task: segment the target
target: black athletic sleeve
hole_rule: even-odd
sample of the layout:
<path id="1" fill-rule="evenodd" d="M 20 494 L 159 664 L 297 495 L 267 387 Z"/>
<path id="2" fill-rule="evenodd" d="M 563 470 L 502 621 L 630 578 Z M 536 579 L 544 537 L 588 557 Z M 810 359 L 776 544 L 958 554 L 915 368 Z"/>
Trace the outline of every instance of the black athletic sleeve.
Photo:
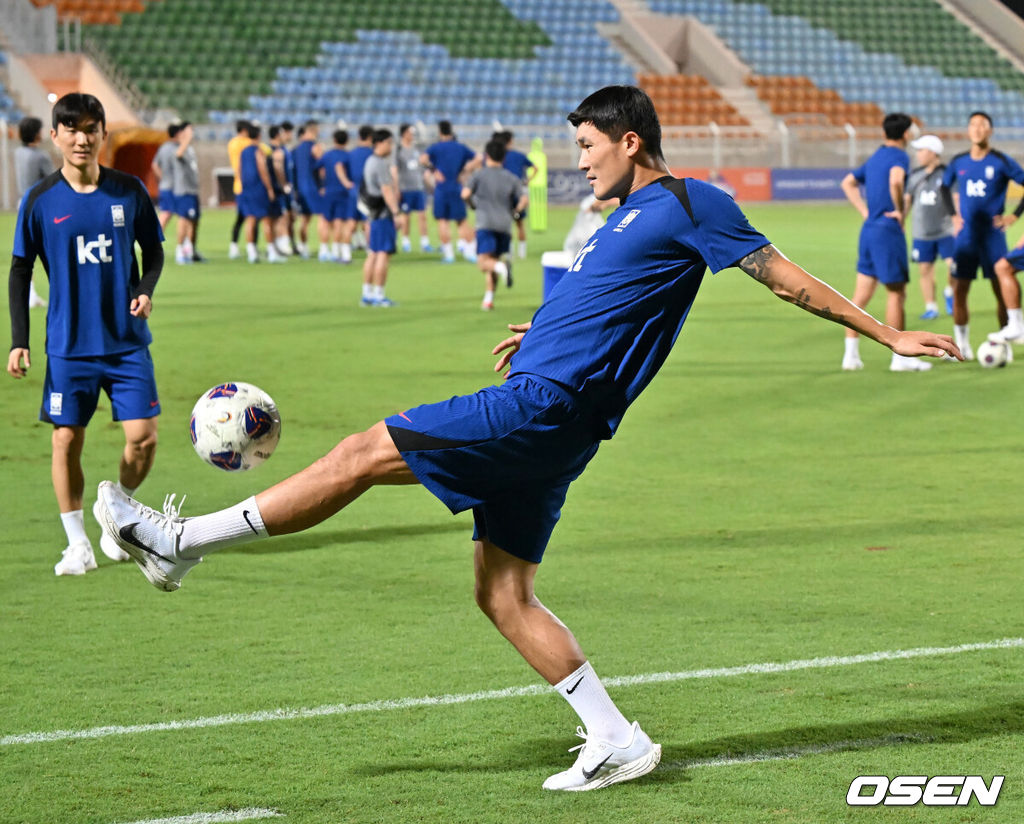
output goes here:
<path id="1" fill-rule="evenodd" d="M 1024 198 L 1023 196 L 1020 202 L 1015 209 L 1013 213 L 1019 219 L 1024 213 Z"/>
<path id="2" fill-rule="evenodd" d="M 133 299 L 141 295 L 145 295 L 151 298 L 162 271 L 164 263 L 164 253 L 162 244 L 156 243 L 142 248 L 142 260 L 141 264 L 142 270 L 139 283 L 133 294 Z"/>
<path id="3" fill-rule="evenodd" d="M 33 264 L 28 258 L 12 255 L 12 260 L 9 277 L 9 306 L 12 334 L 12 342 L 11 349 L 20 348 L 29 349 L 29 309 L 28 305 Z"/>
<path id="4" fill-rule="evenodd" d="M 939 189 L 943 203 L 949 215 L 955 215 L 956 211 L 950 188 L 944 184 Z"/>

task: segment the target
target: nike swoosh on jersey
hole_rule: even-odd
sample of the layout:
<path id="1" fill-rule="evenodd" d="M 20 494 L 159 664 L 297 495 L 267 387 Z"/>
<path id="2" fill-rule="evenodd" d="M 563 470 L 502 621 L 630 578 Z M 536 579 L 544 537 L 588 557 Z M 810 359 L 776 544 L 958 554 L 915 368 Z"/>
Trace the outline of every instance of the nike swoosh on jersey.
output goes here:
<path id="1" fill-rule="evenodd" d="M 66 220 L 72 216 L 73 215 L 69 214 L 59 218 L 54 217 L 53 221 L 56 225 L 57 224 L 61 223 Z"/>

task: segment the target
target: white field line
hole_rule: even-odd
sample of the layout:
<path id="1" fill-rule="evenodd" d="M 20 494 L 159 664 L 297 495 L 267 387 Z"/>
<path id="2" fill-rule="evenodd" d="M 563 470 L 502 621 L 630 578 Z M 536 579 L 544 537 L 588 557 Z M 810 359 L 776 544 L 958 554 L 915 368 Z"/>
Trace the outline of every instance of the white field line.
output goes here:
<path id="1" fill-rule="evenodd" d="M 661 763 L 659 770 L 679 770 L 738 765 L 797 759 L 809 756 L 852 751 L 928 741 L 929 737 L 912 734 L 903 734 L 871 739 L 865 739 L 802 747 L 784 748 L 747 754 L 723 755 L 707 759 L 700 759 L 666 762 Z"/>
<path id="2" fill-rule="evenodd" d="M 357 704 L 333 704 L 310 708 L 279 708 L 249 713 L 228 714 L 175 721 L 123 726 L 114 725 L 75 730 L 55 730 L 6 735 L 0 738 L 0 746 L 43 743 L 77 739 L 87 739 L 165 731 L 173 731 L 285 720 L 452 705 L 481 701 L 551 694 L 551 687 L 540 684 L 459 694 L 380 700 Z M 603 679 L 607 687 L 632 686 L 700 679 L 709 679 L 747 675 L 780 673 L 811 669 L 822 669 L 876 662 L 961 654 L 967 652 L 1024 647 L 1024 638 L 1008 638 L 999 640 L 945 647 L 929 647 L 884 651 L 841 657 L 835 656 L 779 662 L 760 663 L 734 667 L 622 676 Z"/>
<path id="3" fill-rule="evenodd" d="M 148 820 L 134 822 L 130 824 L 227 824 L 231 822 L 239 822 L 277 817 L 281 818 L 282 814 L 274 810 L 259 808 L 247 808 L 234 811 L 229 810 L 210 813 L 196 813 L 183 816 Z"/>

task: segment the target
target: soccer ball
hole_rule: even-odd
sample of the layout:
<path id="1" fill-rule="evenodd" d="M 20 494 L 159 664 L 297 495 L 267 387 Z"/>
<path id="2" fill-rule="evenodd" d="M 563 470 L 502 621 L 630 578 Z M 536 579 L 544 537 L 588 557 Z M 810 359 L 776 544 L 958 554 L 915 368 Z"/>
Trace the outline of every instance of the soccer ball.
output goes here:
<path id="1" fill-rule="evenodd" d="M 989 368 L 1004 367 L 1012 358 L 1012 353 L 1010 349 L 1010 344 L 1000 341 L 985 340 L 978 348 L 977 355 L 977 359 L 982 367 Z"/>
<path id="2" fill-rule="evenodd" d="M 226 471 L 246 471 L 262 463 L 271 456 L 280 438 L 281 422 L 277 407 L 271 397 L 254 385 L 242 382 L 219 384 L 206 392 L 198 399 L 193 409 L 190 422 L 190 436 L 196 452 L 207 464 Z"/>

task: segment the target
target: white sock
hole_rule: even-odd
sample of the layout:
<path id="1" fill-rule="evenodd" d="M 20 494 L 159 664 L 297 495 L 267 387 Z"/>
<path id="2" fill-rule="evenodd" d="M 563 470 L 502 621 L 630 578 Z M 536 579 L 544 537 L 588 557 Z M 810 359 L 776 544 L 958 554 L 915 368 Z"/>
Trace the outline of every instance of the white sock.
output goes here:
<path id="1" fill-rule="evenodd" d="M 937 303 L 933 302 L 927 302 L 925 306 L 926 311 L 937 312 Z"/>
<path id="2" fill-rule="evenodd" d="M 379 300 L 383 300 L 385 296 L 385 289 L 383 285 L 376 285 L 371 287 L 371 291 L 373 298 Z"/>
<path id="3" fill-rule="evenodd" d="M 944 289 L 944 297 L 952 297 L 953 295 L 953 288 L 947 285 Z"/>
<path id="4" fill-rule="evenodd" d="M 969 324 L 959 325 L 954 324 L 954 338 L 956 343 L 959 347 L 965 344 L 969 344 Z"/>
<path id="5" fill-rule="evenodd" d="M 254 496 L 226 509 L 210 514 L 185 519 L 178 552 L 185 558 L 196 558 L 235 545 L 269 537 L 265 527 Z"/>
<path id="6" fill-rule="evenodd" d="M 520 259 L 524 259 L 527 255 L 527 246 L 526 241 L 518 241 L 518 255 Z"/>
<path id="7" fill-rule="evenodd" d="M 362 286 L 362 293 L 361 297 L 364 299 L 371 300 L 374 298 L 373 288 L 372 284 L 364 283 Z"/>
<path id="8" fill-rule="evenodd" d="M 494 297 L 494 290 L 487 290 L 484 295 L 483 302 L 488 303 L 493 303 Z"/>
<path id="9" fill-rule="evenodd" d="M 445 257 L 453 257 L 454 255 L 452 244 L 450 242 L 448 243 L 442 244 L 442 255 Z"/>
<path id="10" fill-rule="evenodd" d="M 352 245 L 349 243 L 341 243 L 339 253 L 336 257 L 339 257 L 342 262 L 350 262 L 352 258 Z"/>
<path id="11" fill-rule="evenodd" d="M 572 707 L 581 720 L 589 736 L 593 736 L 607 741 L 616 746 L 625 746 L 632 740 L 632 726 L 622 714 L 608 695 L 603 685 L 590 664 L 587 662 L 554 687 Z"/>
<path id="12" fill-rule="evenodd" d="M 429 238 L 425 236 L 420 236 L 420 246 L 421 250 L 426 249 L 430 244 Z"/>
<path id="13" fill-rule="evenodd" d="M 472 257 L 476 256 L 476 241 L 466 241 L 463 246 L 462 252 L 465 257 Z"/>
<path id="14" fill-rule="evenodd" d="M 1019 308 L 1017 309 L 1007 309 L 1008 321 L 1008 325 L 1017 328 L 1024 326 L 1024 309 Z"/>
<path id="15" fill-rule="evenodd" d="M 859 338 L 855 337 L 853 338 L 848 337 L 844 338 L 845 344 L 845 354 L 849 357 L 859 357 Z"/>
<path id="16" fill-rule="evenodd" d="M 247 243 L 246 246 L 247 256 L 251 259 L 258 259 L 258 249 L 255 243 Z"/>
<path id="17" fill-rule="evenodd" d="M 84 524 L 84 514 L 82 509 L 59 514 L 65 530 L 69 545 L 83 541 L 88 542 L 88 538 Z"/>

